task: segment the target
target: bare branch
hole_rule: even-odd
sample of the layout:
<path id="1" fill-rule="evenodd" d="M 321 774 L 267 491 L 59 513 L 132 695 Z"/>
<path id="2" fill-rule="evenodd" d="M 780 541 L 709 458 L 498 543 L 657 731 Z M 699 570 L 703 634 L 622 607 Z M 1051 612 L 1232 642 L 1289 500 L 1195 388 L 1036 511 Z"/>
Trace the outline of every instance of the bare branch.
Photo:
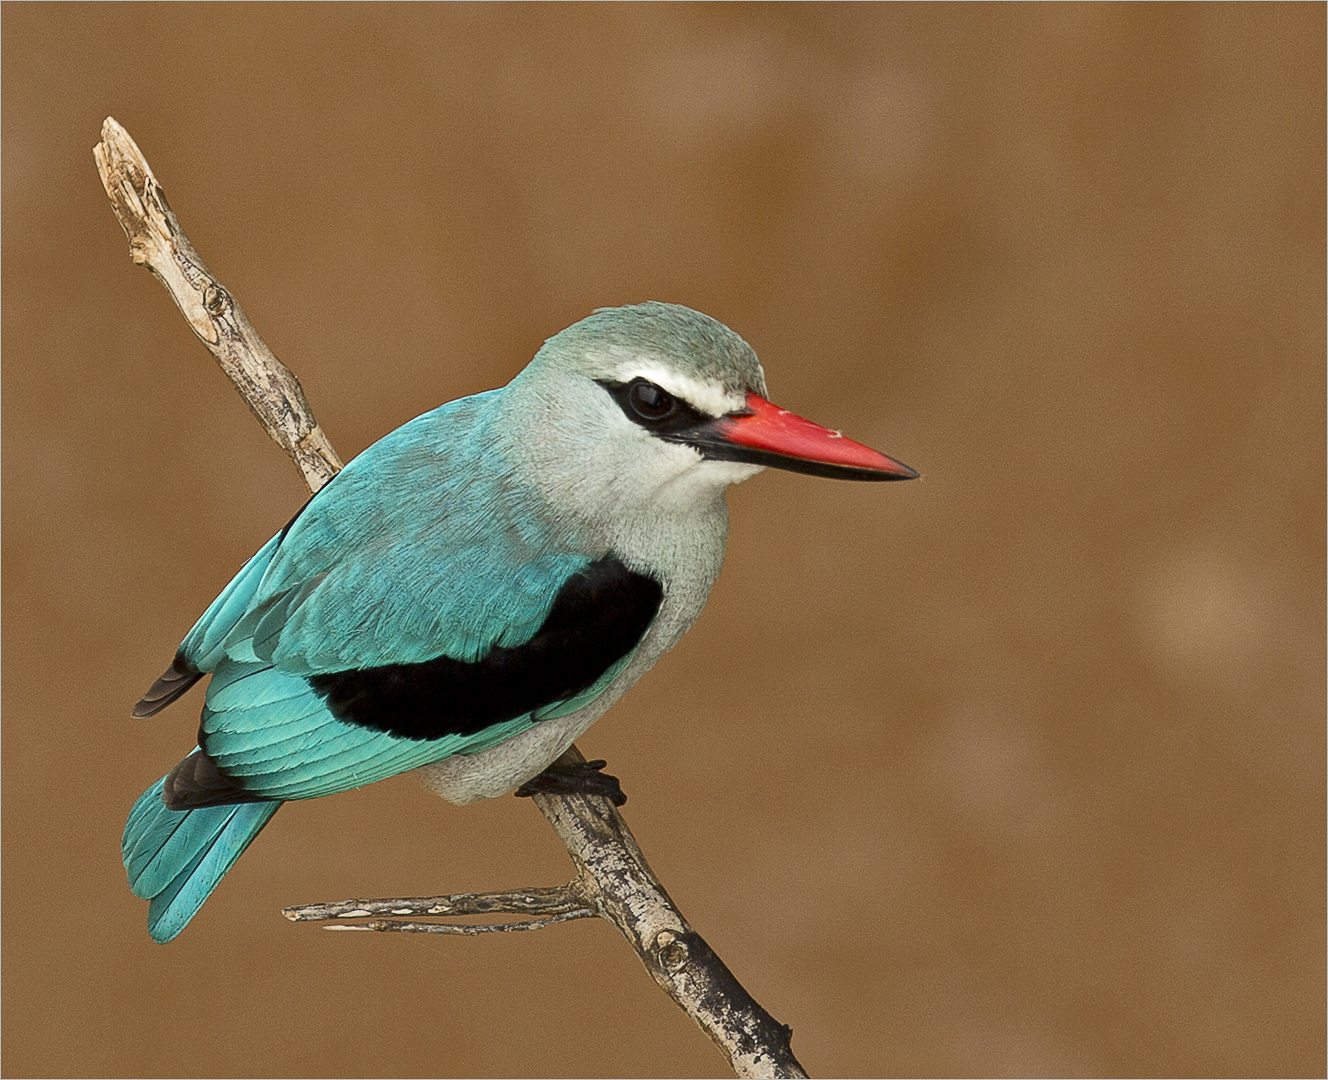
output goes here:
<path id="1" fill-rule="evenodd" d="M 532 798 L 565 845 L 579 872 L 567 886 L 411 899 L 357 900 L 290 908 L 283 913 L 294 922 L 365 917 L 374 915 L 449 916 L 504 913 L 536 917 L 499 924 L 422 923 L 388 918 L 365 923 L 335 923 L 327 929 L 387 932 L 473 934 L 534 930 L 572 919 L 598 916 L 618 927 L 654 979 L 717 1043 L 739 1077 L 806 1077 L 790 1048 L 791 1029 L 778 1023 L 755 1002 L 704 940 L 688 924 L 650 868 L 619 811 L 603 796 L 538 794 Z M 296 377 L 268 349 L 229 292 L 214 278 L 188 240 L 148 164 L 128 133 L 109 116 L 93 154 L 112 206 L 129 239 L 131 258 L 156 274 L 197 335 L 211 351 L 273 440 L 287 452 L 315 493 L 343 466 L 315 420 Z M 574 746 L 559 761 L 585 761 Z"/>
<path id="2" fill-rule="evenodd" d="M 102 125 L 102 139 L 92 152 L 113 209 L 129 240 L 131 260 L 148 268 L 160 280 L 197 336 L 209 349 L 271 438 L 292 458 L 314 493 L 343 466 L 315 419 L 297 379 L 272 353 L 229 292 L 214 278 L 185 235 L 147 161 L 125 129 L 109 116 Z"/>
<path id="3" fill-rule="evenodd" d="M 777 1022 L 751 997 L 705 940 L 691 928 L 651 869 L 620 812 L 607 798 L 596 796 L 536 794 L 534 800 L 564 844 L 580 872 L 569 888 L 621 931 L 657 984 L 701 1026 L 728 1058 L 738 1077 L 806 1077 L 791 1049 L 792 1029 Z M 585 760 L 574 745 L 559 761 Z"/>

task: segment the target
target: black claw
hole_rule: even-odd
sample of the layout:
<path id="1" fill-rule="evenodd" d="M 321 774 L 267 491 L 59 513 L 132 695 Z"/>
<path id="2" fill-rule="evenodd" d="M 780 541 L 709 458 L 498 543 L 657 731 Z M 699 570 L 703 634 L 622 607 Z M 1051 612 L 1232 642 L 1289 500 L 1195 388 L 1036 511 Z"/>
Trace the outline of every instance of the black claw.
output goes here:
<path id="1" fill-rule="evenodd" d="M 607 798 L 617 807 L 623 806 L 628 799 L 615 776 L 601 772 L 607 764 L 603 758 L 577 763 L 553 764 L 518 788 L 514 794 L 518 797 L 530 797 L 539 793 L 573 794 L 594 795 Z"/>

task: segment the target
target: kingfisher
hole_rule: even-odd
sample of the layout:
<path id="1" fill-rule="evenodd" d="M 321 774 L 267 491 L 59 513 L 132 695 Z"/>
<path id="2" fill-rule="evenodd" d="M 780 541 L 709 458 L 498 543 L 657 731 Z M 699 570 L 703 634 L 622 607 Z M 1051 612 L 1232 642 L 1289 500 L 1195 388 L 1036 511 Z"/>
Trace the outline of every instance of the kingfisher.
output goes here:
<path id="1" fill-rule="evenodd" d="M 831 478 L 884 482 L 918 477 L 913 468 L 769 403 L 763 369 L 750 345 L 721 322 L 684 306 L 650 302 L 598 311 L 552 337 L 507 386 L 449 402 L 399 427 L 352 460 L 246 563 L 186 635 L 171 664 L 132 711 L 137 718 L 156 715 L 209 674 L 196 748 L 137 799 L 123 833 L 122 854 L 132 892 L 149 901 L 148 932 L 160 944 L 176 937 L 284 801 L 335 794 L 417 768 L 427 786 L 455 804 L 537 791 L 588 792 L 624 802 L 620 786 L 597 762 L 556 766 L 556 759 L 693 625 L 721 568 L 728 527 L 725 490 L 769 467 Z"/>

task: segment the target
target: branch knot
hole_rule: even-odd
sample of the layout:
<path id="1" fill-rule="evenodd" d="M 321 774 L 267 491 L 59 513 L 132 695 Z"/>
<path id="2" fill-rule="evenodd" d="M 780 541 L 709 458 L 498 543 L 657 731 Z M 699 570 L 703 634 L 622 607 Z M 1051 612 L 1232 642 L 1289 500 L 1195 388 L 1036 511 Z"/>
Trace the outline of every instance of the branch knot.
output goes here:
<path id="1" fill-rule="evenodd" d="M 690 951 L 685 939 L 673 931 L 667 929 L 659 932 L 655 937 L 654 948 L 657 959 L 661 966 L 671 974 L 676 974 L 684 968 L 690 959 Z"/>
<path id="2" fill-rule="evenodd" d="M 204 308 L 215 318 L 223 317 L 230 309 L 232 301 L 226 291 L 213 281 L 204 288 L 202 300 Z"/>

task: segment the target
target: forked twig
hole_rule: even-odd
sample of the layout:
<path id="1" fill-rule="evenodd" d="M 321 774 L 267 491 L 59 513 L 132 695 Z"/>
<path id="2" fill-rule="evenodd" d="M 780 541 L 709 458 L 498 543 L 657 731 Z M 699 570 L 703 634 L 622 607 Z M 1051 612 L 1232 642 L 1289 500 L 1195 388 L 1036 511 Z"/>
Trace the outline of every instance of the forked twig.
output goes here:
<path id="1" fill-rule="evenodd" d="M 619 811 L 606 799 L 598 796 L 537 794 L 532 799 L 563 842 L 576 867 L 577 875 L 567 886 L 413 899 L 358 900 L 285 909 L 287 919 L 305 921 L 389 916 L 364 923 L 334 923 L 326 929 L 472 935 L 538 929 L 573 919 L 597 916 L 615 925 L 639 956 L 651 976 L 716 1042 L 739 1077 L 806 1077 L 790 1048 L 791 1030 L 770 1017 L 742 987 L 707 943 L 689 926 L 651 870 Z M 318 491 L 342 466 L 314 417 L 297 379 L 265 345 L 234 298 L 209 271 L 185 235 L 149 165 L 125 129 L 108 116 L 93 155 L 111 204 L 129 239 L 131 258 L 156 274 L 197 335 L 211 351 L 265 429 L 296 463 L 311 491 Z M 509 923 L 472 924 L 406 921 L 400 917 L 446 917 L 516 913 L 527 918 Z M 574 746 L 559 761 L 585 761 Z"/>

